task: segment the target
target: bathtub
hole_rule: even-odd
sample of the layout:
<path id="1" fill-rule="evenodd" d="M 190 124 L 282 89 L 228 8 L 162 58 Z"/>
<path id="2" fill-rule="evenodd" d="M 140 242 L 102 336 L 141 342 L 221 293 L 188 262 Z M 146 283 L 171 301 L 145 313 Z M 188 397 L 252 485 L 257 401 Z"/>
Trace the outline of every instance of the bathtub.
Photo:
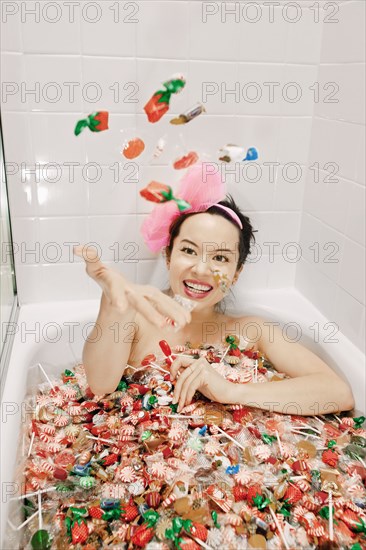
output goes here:
<path id="1" fill-rule="evenodd" d="M 37 366 L 40 362 L 50 377 L 56 377 L 65 369 L 80 361 L 84 342 L 98 314 L 99 300 L 24 305 L 20 308 L 18 320 L 12 328 L 14 339 L 10 360 L 3 383 L 1 437 L 1 464 L 2 498 L 1 528 L 2 538 L 0 548 L 8 550 L 5 535 L 10 499 L 17 494 L 17 488 L 13 480 L 20 430 L 29 413 L 22 405 L 25 395 L 34 391 L 38 384 L 46 381 Z M 300 342 L 316 353 L 338 373 L 349 381 L 355 397 L 355 414 L 359 415 L 366 411 L 365 355 L 340 332 L 335 332 L 327 320 L 313 305 L 294 289 L 284 290 L 275 290 L 237 294 L 234 303 L 246 304 L 240 311 L 280 323 L 288 339 L 295 340 L 301 337 Z M 318 332 L 314 328 L 314 323 L 318 323 Z"/>

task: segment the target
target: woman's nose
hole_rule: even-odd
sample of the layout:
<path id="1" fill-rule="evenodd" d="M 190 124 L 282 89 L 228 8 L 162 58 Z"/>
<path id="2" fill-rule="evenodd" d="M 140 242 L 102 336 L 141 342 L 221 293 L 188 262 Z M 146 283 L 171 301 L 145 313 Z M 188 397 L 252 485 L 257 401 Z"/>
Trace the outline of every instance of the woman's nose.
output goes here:
<path id="1" fill-rule="evenodd" d="M 206 257 L 197 257 L 192 269 L 193 272 L 198 274 L 205 275 L 211 274 L 210 262 L 208 258 Z"/>

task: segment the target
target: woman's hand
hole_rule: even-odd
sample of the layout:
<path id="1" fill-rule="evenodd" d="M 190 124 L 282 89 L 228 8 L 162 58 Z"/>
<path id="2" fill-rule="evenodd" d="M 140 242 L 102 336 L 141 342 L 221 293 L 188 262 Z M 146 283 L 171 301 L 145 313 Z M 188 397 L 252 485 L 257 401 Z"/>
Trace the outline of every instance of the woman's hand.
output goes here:
<path id="1" fill-rule="evenodd" d="M 214 370 L 205 358 L 194 359 L 183 357 L 178 357 L 173 361 L 170 369 L 171 375 L 171 379 L 174 380 L 178 373 L 179 369 L 183 370 L 178 376 L 175 386 L 173 403 L 179 403 L 178 407 L 178 411 L 190 403 L 196 391 L 200 391 L 203 395 L 212 400 L 217 402 L 224 403 L 230 402 L 230 391 L 232 384 Z"/>
<path id="2" fill-rule="evenodd" d="M 191 321 L 191 314 L 173 299 L 151 285 L 140 285 L 129 282 L 123 274 L 112 269 L 104 265 L 100 260 L 96 251 L 95 247 L 80 246 L 74 247 L 74 254 L 84 259 L 86 263 L 86 273 L 102 288 L 105 299 L 109 307 L 120 313 L 124 313 L 130 309 L 137 311 L 153 324 L 160 328 L 166 326 L 166 317 L 173 318 L 181 328 Z"/>

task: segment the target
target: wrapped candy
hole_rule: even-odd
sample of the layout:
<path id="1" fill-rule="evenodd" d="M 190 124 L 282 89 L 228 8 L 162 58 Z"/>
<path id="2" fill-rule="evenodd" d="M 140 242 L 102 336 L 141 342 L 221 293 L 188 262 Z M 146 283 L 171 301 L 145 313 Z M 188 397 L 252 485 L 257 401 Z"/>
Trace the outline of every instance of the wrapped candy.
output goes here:
<path id="1" fill-rule="evenodd" d="M 140 155 L 141 155 L 145 148 L 145 145 L 142 139 L 138 138 L 134 138 L 126 142 L 123 148 L 122 153 L 124 157 L 130 160 L 136 158 Z"/>
<path id="2" fill-rule="evenodd" d="M 190 204 L 184 200 L 174 197 L 172 189 L 170 186 L 157 182 L 153 181 L 148 184 L 149 185 L 140 191 L 140 195 L 147 200 L 157 203 L 161 203 L 173 200 L 177 204 L 179 211 L 183 211 L 190 208 Z"/>
<path id="3" fill-rule="evenodd" d="M 232 144 L 227 144 L 224 148 L 220 149 L 221 155 L 220 160 L 228 163 L 233 162 L 254 161 L 258 159 L 258 152 L 254 147 L 250 148 L 245 152 L 245 148 Z"/>
<path id="4" fill-rule="evenodd" d="M 173 165 L 174 169 L 178 170 L 183 169 L 185 169 L 194 164 L 198 161 L 199 158 L 197 153 L 193 151 L 191 151 L 186 155 L 176 160 Z"/>
<path id="5" fill-rule="evenodd" d="M 171 124 L 176 125 L 185 124 L 189 122 L 201 114 L 205 112 L 206 112 L 204 106 L 201 104 L 199 104 L 194 107 L 186 111 L 186 112 L 171 120 L 170 121 Z"/>
<path id="6" fill-rule="evenodd" d="M 364 480 L 366 476 L 359 454 L 365 447 L 364 436 L 355 430 L 355 420 L 342 414 L 336 422 L 331 414 L 323 422 L 316 418 L 277 414 L 244 406 L 213 403 L 200 394 L 177 415 L 175 405 L 158 402 L 160 398 L 170 398 L 174 388 L 167 374 L 156 369 L 175 353 L 181 351 L 209 352 L 220 362 L 211 364 L 219 366 L 225 351 L 223 375 L 228 377 L 230 372 L 250 373 L 258 360 L 261 377 L 257 383 L 270 381 L 274 370 L 258 349 L 241 352 L 239 335 L 228 334 L 217 347 L 199 343 L 171 346 L 165 341 L 160 342 L 163 357 L 146 348 L 142 371 L 125 374 L 116 391 L 106 396 L 93 396 L 87 389 L 84 366 L 76 365 L 67 384 L 80 386 L 70 401 L 58 398 L 64 393 L 61 381 L 54 380 L 55 391 L 41 386 L 36 401 L 42 405 L 34 413 L 25 432 L 24 452 L 30 455 L 24 459 L 24 506 L 27 516 L 25 528 L 12 531 L 23 539 L 5 547 L 31 547 L 35 550 L 73 546 L 90 550 L 109 546 L 153 549 L 157 545 L 180 548 L 196 544 L 200 547 L 237 548 L 258 543 L 264 548 L 289 547 L 321 547 L 329 542 L 347 547 L 364 546 L 366 525 Z M 50 535 L 35 534 L 35 526 L 29 518 L 36 513 L 38 490 L 43 491 L 43 513 Z M 89 417 L 78 424 L 57 425 L 54 418 L 73 411 L 74 406 L 88 411 Z M 240 362 L 233 367 L 226 365 L 225 357 L 236 357 Z M 61 449 L 55 453 L 46 446 L 56 442 Z M 47 417 L 40 418 L 40 409 L 47 406 Z M 317 434 L 311 443 L 305 438 Z"/>
<path id="7" fill-rule="evenodd" d="M 79 120 L 76 125 L 73 133 L 77 136 L 87 127 L 93 132 L 100 132 L 108 129 L 108 121 L 109 115 L 108 111 L 101 111 L 90 114 L 86 119 Z"/>
<path id="8" fill-rule="evenodd" d="M 171 95 L 178 93 L 185 87 L 185 78 L 181 75 L 175 75 L 170 80 L 166 81 L 163 85 L 165 89 L 163 90 L 159 90 L 155 93 L 144 107 L 144 110 L 147 115 L 149 122 L 154 123 L 158 122 L 169 109 Z"/>

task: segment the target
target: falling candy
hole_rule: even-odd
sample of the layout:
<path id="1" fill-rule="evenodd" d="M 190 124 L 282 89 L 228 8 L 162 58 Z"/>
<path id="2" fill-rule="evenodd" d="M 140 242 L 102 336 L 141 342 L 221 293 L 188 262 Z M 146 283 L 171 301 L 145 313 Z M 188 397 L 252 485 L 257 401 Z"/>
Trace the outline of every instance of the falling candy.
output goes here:
<path id="1" fill-rule="evenodd" d="M 178 170 L 187 168 L 197 162 L 199 157 L 198 156 L 196 152 L 192 151 L 186 155 L 176 160 L 173 165 L 174 169 Z"/>
<path id="2" fill-rule="evenodd" d="M 144 109 L 147 115 L 149 122 L 154 123 L 160 120 L 161 117 L 169 110 L 169 106 L 171 95 L 180 92 L 184 88 L 185 84 L 185 80 L 183 76 L 179 75 L 173 77 L 164 83 L 165 90 L 159 90 L 155 93 L 144 107 Z"/>
<path id="3" fill-rule="evenodd" d="M 246 153 L 244 149 L 246 148 L 231 144 L 228 144 L 223 148 L 219 150 L 222 154 L 219 160 L 226 162 L 232 162 L 253 161 L 258 158 L 258 151 L 254 148 L 249 148 Z"/>
<path id="4" fill-rule="evenodd" d="M 206 112 L 204 106 L 201 104 L 199 104 L 184 113 L 179 115 L 180 116 L 171 120 L 170 119 L 170 123 L 176 125 L 185 124 L 189 122 L 204 112 Z"/>
<path id="5" fill-rule="evenodd" d="M 100 132 L 108 129 L 108 121 L 109 115 L 108 111 L 102 111 L 100 112 L 96 112 L 89 115 L 87 119 L 83 119 L 78 121 L 74 129 L 74 133 L 77 137 L 87 126 L 93 132 Z"/>
<path id="6" fill-rule="evenodd" d="M 140 191 L 140 195 L 147 200 L 152 202 L 159 203 L 163 203 L 171 200 L 175 201 L 178 207 L 179 211 L 183 211 L 190 208 L 190 204 L 184 200 L 174 197 L 172 189 L 170 186 L 154 181 L 150 183 L 149 182 L 148 186 L 141 190 Z"/>
<path id="7" fill-rule="evenodd" d="M 166 140 L 164 138 L 160 138 L 158 141 L 153 154 L 153 158 L 157 159 L 158 158 L 160 157 L 164 150 L 166 144 Z"/>
<path id="8" fill-rule="evenodd" d="M 138 138 L 133 138 L 126 143 L 122 151 L 122 154 L 128 159 L 132 159 L 136 158 L 144 151 L 145 147 L 145 145 L 142 139 Z"/>

